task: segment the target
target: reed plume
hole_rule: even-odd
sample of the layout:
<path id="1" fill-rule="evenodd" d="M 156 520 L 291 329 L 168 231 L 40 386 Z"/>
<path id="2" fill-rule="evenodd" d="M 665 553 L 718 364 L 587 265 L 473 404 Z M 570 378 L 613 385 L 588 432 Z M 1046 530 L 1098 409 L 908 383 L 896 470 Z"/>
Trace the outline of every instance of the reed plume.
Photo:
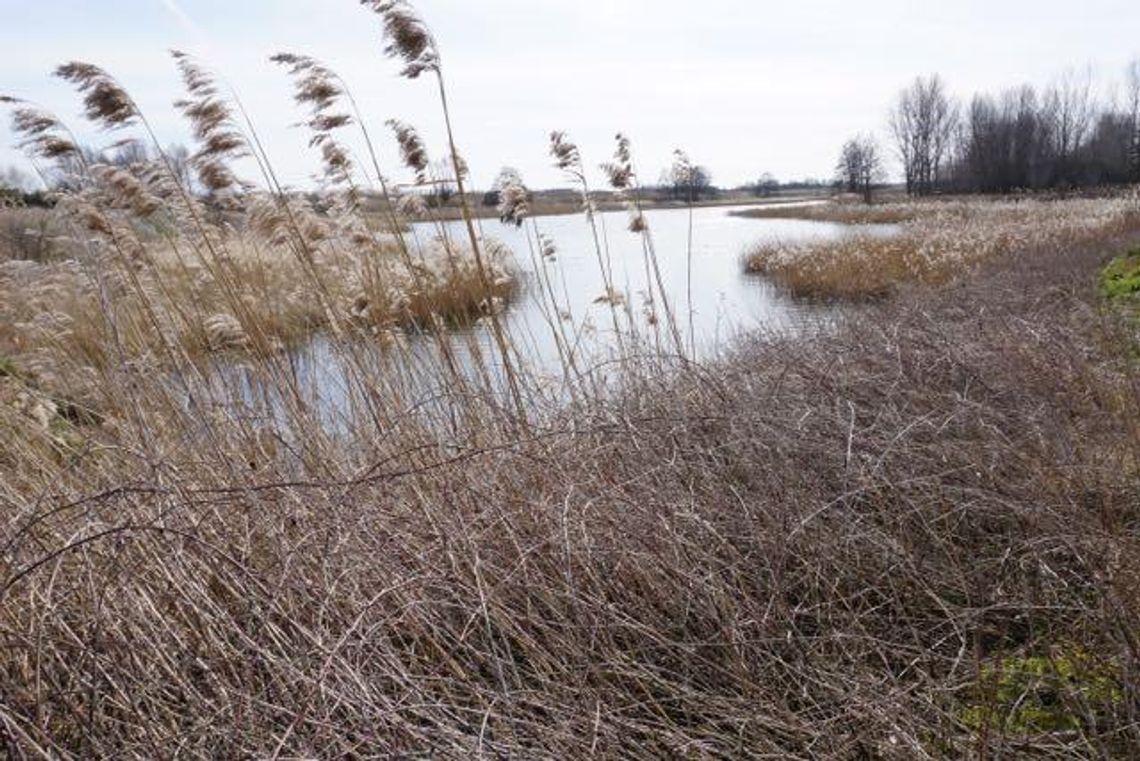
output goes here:
<path id="1" fill-rule="evenodd" d="M 401 75 L 414 80 L 426 72 L 438 74 L 440 70 L 440 60 L 437 45 L 430 31 L 409 3 L 399 0 L 362 0 L 362 4 L 382 18 L 385 46 L 384 51 L 387 56 L 402 59 L 405 65 Z"/>
<path id="2" fill-rule="evenodd" d="M 108 129 L 117 129 L 131 125 L 138 120 L 139 112 L 134 102 L 117 81 L 100 67 L 85 62 L 71 62 L 58 67 L 55 72 L 56 76 L 76 86 L 83 95 L 85 114 L 87 119 Z"/>
<path id="3" fill-rule="evenodd" d="M 692 291 L 693 275 L 693 219 L 694 185 L 696 177 L 696 170 L 687 153 L 677 148 L 674 152 L 674 160 L 671 173 L 674 182 L 680 182 L 686 189 L 686 202 L 688 209 L 686 250 L 686 286 L 688 313 L 689 347 L 690 357 L 696 360 L 696 344 L 694 322 L 694 307 Z"/>
<path id="4" fill-rule="evenodd" d="M 271 57 L 271 61 L 287 68 L 294 85 L 294 102 L 309 109 L 310 115 L 306 125 L 312 133 L 309 144 L 320 149 L 325 178 L 335 184 L 349 186 L 350 194 L 355 197 L 356 191 L 352 176 L 353 164 L 348 151 L 336 138 L 333 133 L 354 123 L 352 115 L 336 110 L 345 91 L 336 73 L 312 57 L 281 52 Z"/>
<path id="5" fill-rule="evenodd" d="M 405 165 L 414 172 L 418 184 L 423 185 L 428 183 L 428 171 L 430 163 L 426 147 L 418 132 L 413 126 L 396 119 L 390 119 L 386 123 L 394 133 L 401 152 L 401 157 Z"/>
<path id="6" fill-rule="evenodd" d="M 427 71 L 434 75 L 448 140 L 449 155 L 454 172 L 458 201 L 471 249 L 485 289 L 492 288 L 492 280 L 473 218 L 465 187 L 468 169 L 457 146 L 443 73 L 436 41 L 428 28 L 411 6 L 403 0 L 362 0 L 362 4 L 382 17 L 386 56 L 402 59 L 405 65 L 401 75 L 414 80 Z M 518 424 L 526 426 L 527 415 L 515 361 L 506 331 L 497 315 L 493 313 L 489 315 L 490 328 L 503 364 Z M 406 163 L 410 158 L 407 150 L 401 141 Z"/>
<path id="7" fill-rule="evenodd" d="M 246 183 L 240 181 L 230 168 L 229 163 L 252 154 L 245 138 L 237 127 L 232 109 L 221 95 L 214 79 L 186 53 L 175 50 L 171 54 L 181 75 L 188 97 L 176 101 L 174 105 L 190 123 L 199 148 L 190 159 L 202 185 L 213 194 L 232 192 L 247 187 Z"/>
<path id="8" fill-rule="evenodd" d="M 501 171 L 495 184 L 499 193 L 499 201 L 497 208 L 501 222 L 521 227 L 530 213 L 530 195 L 518 171 L 507 166 Z"/>
<path id="9" fill-rule="evenodd" d="M 82 159 L 77 143 L 59 119 L 54 115 L 21 99 L 10 96 L 0 96 L 0 104 L 8 105 L 11 109 L 11 129 L 20 138 L 16 146 L 34 157 L 58 163 L 76 157 Z"/>
<path id="10" fill-rule="evenodd" d="M 665 313 L 667 326 L 680 356 L 685 356 L 685 347 L 675 320 L 665 287 L 651 233 L 641 205 L 636 171 L 634 166 L 631 141 L 623 132 L 615 136 L 615 150 L 613 161 L 604 163 L 600 166 L 607 176 L 610 185 L 622 200 L 629 214 L 628 230 L 641 237 L 646 273 L 646 305 L 648 321 L 656 330 L 658 319 L 656 312 L 656 298 L 653 291 L 655 285 Z"/>

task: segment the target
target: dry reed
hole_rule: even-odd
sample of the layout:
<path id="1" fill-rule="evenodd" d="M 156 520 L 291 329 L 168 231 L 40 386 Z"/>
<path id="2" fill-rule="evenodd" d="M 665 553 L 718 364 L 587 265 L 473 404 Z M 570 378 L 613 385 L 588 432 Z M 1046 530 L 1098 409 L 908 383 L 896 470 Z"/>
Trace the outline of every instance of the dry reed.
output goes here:
<path id="1" fill-rule="evenodd" d="M 955 288 L 906 289 L 809 336 L 752 338 L 721 363 L 662 374 L 669 361 L 626 361 L 617 390 L 578 386 L 570 402 L 551 407 L 502 334 L 503 367 L 480 355 L 466 373 L 446 340 L 428 362 L 404 346 L 407 362 L 377 366 L 363 346 L 401 324 L 496 312 L 488 289 L 513 286 L 486 239 L 419 247 L 358 217 L 344 186 L 324 213 L 279 190 L 250 194 L 228 164 L 237 151 L 265 156 L 203 72 L 180 57 L 191 95 L 184 107 L 200 126 L 198 195 L 175 183 L 163 163 L 133 170 L 80 166 L 81 189 L 62 201 L 68 262 L 0 262 L 0 747 L 12 758 L 266 757 L 778 758 L 1127 757 L 1140 745 L 1140 539 L 1140 405 L 1134 329 L 1097 300 L 1094 271 L 1140 229 L 1134 200 L 952 206 L 924 212 L 897 238 L 886 277 L 918 283 L 957 278 Z M 306 390 L 299 361 L 275 349 L 321 328 L 340 357 L 346 413 L 330 424 Z M 440 72 L 435 40 L 405 3 L 369 0 L 408 76 Z M 100 70 L 71 68 L 101 118 L 142 119 Z M 639 211 L 629 144 L 620 140 L 611 178 L 628 196 L 652 283 L 655 252 Z M 53 117 L 28 112 L 22 139 L 45 159 L 68 141 Z M 558 166 L 579 179 L 587 216 L 594 214 L 578 148 L 559 132 L 550 145 Z M 516 175 L 500 210 L 509 223 L 527 223 L 526 189 Z M 528 414 L 524 425 L 493 376 L 510 368 Z M 194 355 L 215 350 L 244 357 L 236 372 L 219 373 Z M 600 237 L 596 253 L 617 329 L 618 303 Z M 525 228 L 540 261 L 554 254 L 532 218 Z M 884 291 L 870 255 L 860 293 Z M 546 283 L 552 330 L 559 336 L 558 297 Z"/>
<path id="2" fill-rule="evenodd" d="M 1005 202 L 983 201 L 932 202 L 884 206 L 880 218 L 909 219 L 895 233 L 867 233 L 856 228 L 853 233 L 836 239 L 799 244 L 765 243 L 754 246 L 744 257 L 746 271 L 770 276 L 796 296 L 823 299 L 856 299 L 881 298 L 905 283 L 940 285 L 992 258 L 1040 248 L 1081 247 L 1091 240 L 1131 229 L 1140 217 L 1140 207 L 1134 195 L 1115 199 Z M 816 218 L 830 218 L 831 212 L 812 212 Z"/>

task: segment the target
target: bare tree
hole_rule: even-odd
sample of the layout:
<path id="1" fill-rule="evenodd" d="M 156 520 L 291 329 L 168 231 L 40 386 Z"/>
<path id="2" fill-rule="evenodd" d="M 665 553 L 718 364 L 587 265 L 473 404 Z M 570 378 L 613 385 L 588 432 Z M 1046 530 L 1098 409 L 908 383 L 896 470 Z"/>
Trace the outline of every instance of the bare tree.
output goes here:
<path id="1" fill-rule="evenodd" d="M 671 197 L 675 200 L 694 202 L 715 194 L 711 173 L 706 167 L 698 165 L 675 163 L 671 168 L 662 173 L 663 184 Z"/>
<path id="2" fill-rule="evenodd" d="M 1032 87 L 1024 86 L 1003 92 L 998 99 L 986 94 L 976 95 L 966 112 L 956 153 L 956 177 L 959 187 L 986 192 L 1006 192 L 1038 186 L 1042 181 L 1043 147 L 1037 95 Z"/>
<path id="3" fill-rule="evenodd" d="M 114 146 L 113 152 L 105 152 L 101 155 L 103 161 L 117 167 L 127 169 L 146 164 L 152 159 L 146 143 L 134 139 L 124 141 Z"/>
<path id="4" fill-rule="evenodd" d="M 431 163 L 429 171 L 431 176 L 427 183 L 429 185 L 427 197 L 427 202 L 434 207 L 444 207 L 456 193 L 456 184 L 453 162 L 449 157 Z"/>
<path id="5" fill-rule="evenodd" d="M 874 138 L 868 135 L 859 135 L 844 144 L 836 169 L 837 181 L 850 193 L 860 193 L 867 204 L 872 203 L 874 184 L 881 179 L 882 163 L 878 146 Z"/>
<path id="6" fill-rule="evenodd" d="M 172 173 L 179 184 L 188 191 L 193 192 L 193 173 L 191 167 L 191 154 L 188 148 L 181 144 L 176 143 L 170 145 L 166 150 L 166 156 Z"/>
<path id="7" fill-rule="evenodd" d="M 742 187 L 755 196 L 767 197 L 778 191 L 780 187 L 780 183 L 773 173 L 767 172 L 763 172 L 757 180 Z"/>
<path id="8" fill-rule="evenodd" d="M 1140 182 L 1140 57 L 1129 63 L 1126 74 L 1125 105 L 1130 135 L 1128 156 L 1129 162 L 1129 177 L 1134 182 Z"/>
<path id="9" fill-rule="evenodd" d="M 1053 184 L 1064 186 L 1075 184 L 1079 181 L 1075 158 L 1087 141 L 1093 122 L 1095 110 L 1092 88 L 1091 71 L 1087 70 L 1082 73 L 1068 72 L 1046 92 L 1042 115 L 1047 123 L 1055 161 Z"/>
<path id="10" fill-rule="evenodd" d="M 890 116 L 890 127 L 899 157 L 902 161 L 908 194 L 929 195 L 938 187 L 944 162 L 948 156 L 958 119 L 958 109 L 947 93 L 943 80 L 936 74 L 926 79 L 919 78 L 901 92 Z"/>

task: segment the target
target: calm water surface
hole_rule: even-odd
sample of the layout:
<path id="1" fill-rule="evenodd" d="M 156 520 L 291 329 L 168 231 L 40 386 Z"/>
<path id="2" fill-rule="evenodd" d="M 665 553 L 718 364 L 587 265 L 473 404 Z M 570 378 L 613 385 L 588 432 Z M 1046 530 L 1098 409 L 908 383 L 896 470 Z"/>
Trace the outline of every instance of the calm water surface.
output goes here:
<path id="1" fill-rule="evenodd" d="M 731 212 L 748 207 L 707 207 L 693 210 L 675 209 L 646 211 L 664 287 L 685 344 L 689 343 L 688 240 L 692 224 L 692 327 L 698 358 L 710 359 L 729 346 L 738 335 L 759 329 L 782 332 L 797 331 L 827 319 L 830 311 L 784 297 L 766 278 L 744 273 L 741 257 L 752 244 L 765 241 L 797 242 L 850 235 L 853 229 L 845 225 L 797 220 L 759 219 L 731 216 Z M 603 366 L 619 349 L 610 306 L 596 301 L 606 292 L 592 228 L 584 215 L 538 217 L 520 229 L 490 220 L 479 221 L 483 234 L 508 244 L 522 282 L 519 292 L 500 315 L 516 349 L 537 375 L 556 385 L 562 374 L 559 346 L 551 331 L 550 290 L 556 297 L 561 318 L 555 321 L 581 368 Z M 596 215 L 598 238 L 613 274 L 613 283 L 627 301 L 618 311 L 623 329 L 631 319 L 651 345 L 655 332 L 646 318 L 649 286 L 642 237 L 628 231 L 626 212 L 609 212 Z M 341 357 L 345 349 L 320 336 L 291 356 L 294 375 L 311 400 L 333 417 L 346 416 L 352 394 Z M 378 351 L 373 347 L 353 347 L 356 361 L 367 352 L 378 374 L 399 375 L 404 384 L 422 385 L 425 397 L 434 394 L 438 376 L 415 368 L 437 363 L 438 343 L 429 336 L 411 335 L 408 353 Z M 472 352 L 479 352 L 496 367 L 498 356 L 488 325 L 454 331 L 447 339 L 460 363 L 469 365 Z M 536 232 L 556 244 L 556 256 L 544 261 L 537 253 Z M 654 283 L 661 346 L 673 348 Z M 429 224 L 417 224 L 413 233 L 422 242 L 438 237 L 439 229 Z M 238 382 L 246 398 L 261 397 L 251 379 L 229 377 L 228 383 Z M 463 223 L 447 223 L 446 234 L 461 242 L 467 240 Z M 891 227 L 859 228 L 889 235 Z"/>

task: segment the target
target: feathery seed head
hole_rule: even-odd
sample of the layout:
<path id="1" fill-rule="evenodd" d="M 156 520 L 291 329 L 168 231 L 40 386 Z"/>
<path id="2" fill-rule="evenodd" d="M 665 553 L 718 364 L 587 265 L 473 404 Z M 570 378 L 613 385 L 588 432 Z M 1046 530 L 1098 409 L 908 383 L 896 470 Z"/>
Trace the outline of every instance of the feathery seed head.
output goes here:
<path id="1" fill-rule="evenodd" d="M 618 164 L 610 163 L 606 163 L 601 166 L 602 170 L 606 173 L 609 184 L 616 190 L 621 191 L 629 188 L 632 181 L 632 172 L 629 168 Z"/>
<path id="2" fill-rule="evenodd" d="M 400 197 L 397 203 L 397 210 L 403 215 L 412 219 L 419 219 L 427 216 L 429 210 L 426 202 L 422 195 L 418 193 L 410 193 Z"/>
<path id="3" fill-rule="evenodd" d="M 319 133 L 327 133 L 351 124 L 353 120 L 350 116 L 343 114 L 336 114 L 332 115 L 317 115 L 307 124 L 313 131 Z"/>
<path id="4" fill-rule="evenodd" d="M 19 147 L 42 159 L 53 160 L 79 154 L 78 148 L 67 134 L 65 127 L 55 116 L 47 112 L 31 106 L 22 106 L 12 111 L 12 130 L 21 137 Z M 10 104 L 18 104 L 24 101 L 12 98 L 4 102 Z"/>
<path id="5" fill-rule="evenodd" d="M 85 116 L 90 120 L 101 125 L 107 129 L 114 129 L 126 126 L 134 122 L 139 114 L 133 101 L 117 81 L 101 68 L 91 64 L 80 62 L 71 62 L 60 66 L 55 70 L 55 75 L 76 86 L 84 96 Z"/>
<path id="6" fill-rule="evenodd" d="M 616 190 L 623 191 L 632 187 L 635 180 L 635 175 L 632 162 L 631 142 L 623 133 L 617 133 L 616 138 L 617 146 L 614 156 L 614 161 L 601 165 L 603 170 L 606 174 L 610 185 Z"/>
<path id="7" fill-rule="evenodd" d="M 344 176 L 350 169 L 352 164 L 346 151 L 338 142 L 327 140 L 321 144 L 322 160 L 326 169 L 326 173 L 333 177 Z"/>
<path id="8" fill-rule="evenodd" d="M 323 112 L 333 105 L 344 93 L 343 87 L 339 84 L 339 77 L 330 69 L 312 57 L 286 53 L 282 53 L 271 56 L 270 61 L 287 67 L 290 75 L 294 78 L 294 99 L 299 104 L 310 106 L 315 114 Z"/>
<path id="9" fill-rule="evenodd" d="M 521 226 L 530 212 L 529 201 L 529 193 L 518 171 L 506 166 L 500 173 L 496 183 L 499 190 L 500 203 L 497 205 L 501 223 Z"/>
<path id="10" fill-rule="evenodd" d="M 233 315 L 225 313 L 219 313 L 206 318 L 203 322 L 203 327 L 209 348 L 213 351 L 221 351 L 244 348 L 249 345 L 249 338 L 240 322 Z"/>
<path id="11" fill-rule="evenodd" d="M 577 146 L 567 138 L 566 133 L 559 131 L 553 131 L 550 137 L 550 152 L 555 161 L 555 166 L 562 171 L 576 173 L 580 172 L 581 164 L 580 152 Z"/>
<path id="12" fill-rule="evenodd" d="M 617 133 L 615 139 L 617 143 L 617 147 L 615 155 L 616 159 L 621 163 L 626 164 L 631 164 L 632 160 L 631 143 L 628 137 L 622 133 Z"/>
<path id="13" fill-rule="evenodd" d="M 333 139 L 331 133 L 335 130 L 351 124 L 354 120 L 347 114 L 330 112 L 345 93 L 337 74 L 312 57 L 287 53 L 281 53 L 271 57 L 271 61 L 288 68 L 294 84 L 294 101 L 310 109 L 312 115 L 306 124 L 314 135 L 310 139 L 310 146 L 321 146 L 325 176 L 335 183 L 347 182 L 351 175 L 352 163 L 346 150 Z"/>
<path id="14" fill-rule="evenodd" d="M 170 55 L 176 62 L 188 94 L 199 97 L 209 97 L 218 95 L 217 86 L 212 76 L 197 64 L 187 53 L 176 50 L 171 50 Z"/>
<path id="15" fill-rule="evenodd" d="M 230 106 L 220 96 L 215 80 L 189 56 L 181 51 L 171 51 L 172 55 L 180 72 L 189 97 L 178 101 L 174 104 L 190 122 L 200 149 L 191 157 L 191 162 L 203 186 L 213 194 L 229 190 L 241 183 L 229 168 L 227 162 L 249 155 L 247 142 L 235 126 Z"/>
<path id="16" fill-rule="evenodd" d="M 362 4 L 382 17 L 385 43 L 384 53 L 390 57 L 403 59 L 405 66 L 401 75 L 413 80 L 426 72 L 440 73 L 440 63 L 438 51 L 435 41 L 428 28 L 409 3 L 404 0 L 361 0 Z"/>
<path id="17" fill-rule="evenodd" d="M 556 257 L 558 248 L 555 241 L 544 234 L 539 234 L 538 239 L 542 257 L 552 260 Z"/>
<path id="18" fill-rule="evenodd" d="M 130 172 L 119 167 L 104 165 L 98 165 L 92 168 L 92 174 L 101 182 L 111 201 L 117 207 L 128 208 L 140 217 L 147 217 L 156 212 L 161 206 L 161 202 L 149 192 L 146 186 Z"/>
<path id="19" fill-rule="evenodd" d="M 414 172 L 418 183 L 423 184 L 427 183 L 427 173 L 429 161 L 426 149 L 422 140 L 415 128 L 399 120 L 391 119 L 385 123 L 393 130 L 400 148 L 402 158 L 406 166 Z"/>

